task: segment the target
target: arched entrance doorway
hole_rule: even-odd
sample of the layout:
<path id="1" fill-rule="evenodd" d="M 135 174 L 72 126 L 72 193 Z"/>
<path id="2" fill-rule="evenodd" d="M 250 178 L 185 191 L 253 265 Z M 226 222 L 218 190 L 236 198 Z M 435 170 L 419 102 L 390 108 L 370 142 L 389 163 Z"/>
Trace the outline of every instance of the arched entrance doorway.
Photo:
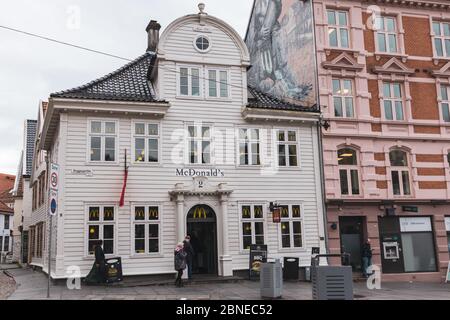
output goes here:
<path id="1" fill-rule="evenodd" d="M 216 215 L 213 209 L 206 205 L 196 205 L 190 209 L 187 215 L 187 232 L 191 237 L 191 243 L 195 253 L 193 261 L 193 274 L 217 274 L 217 262 L 218 258 L 217 247 L 217 222 Z"/>

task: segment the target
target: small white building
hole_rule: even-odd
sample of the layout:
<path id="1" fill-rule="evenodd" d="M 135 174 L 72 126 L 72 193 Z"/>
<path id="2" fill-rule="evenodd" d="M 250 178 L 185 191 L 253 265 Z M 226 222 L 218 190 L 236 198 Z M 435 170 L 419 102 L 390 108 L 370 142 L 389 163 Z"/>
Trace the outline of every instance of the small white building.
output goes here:
<path id="1" fill-rule="evenodd" d="M 68 266 L 79 266 L 84 277 L 94 262 L 92 242 L 101 238 L 107 258 L 121 256 L 124 275 L 164 274 L 174 273 L 173 252 L 175 245 L 189 232 L 196 254 L 194 264 L 194 272 L 229 276 L 240 270 L 249 270 L 249 244 L 267 244 L 269 258 L 298 257 L 302 266 L 310 265 L 311 247 L 325 248 L 318 133 L 319 113 L 317 109 L 290 104 L 261 93 L 247 86 L 247 70 L 250 66 L 248 48 L 235 30 L 225 22 L 202 11 L 198 14 L 186 15 L 172 22 L 159 37 L 160 25 L 152 20 L 148 26 L 148 52 L 115 72 L 82 86 L 51 95 L 37 147 L 48 152 L 49 161 L 59 165 L 58 215 L 53 219 L 54 232 L 52 278 L 65 278 Z M 269 209 L 270 201 L 282 206 L 280 223 L 274 223 Z M 119 205 L 126 167 L 128 171 L 123 207 Z"/>

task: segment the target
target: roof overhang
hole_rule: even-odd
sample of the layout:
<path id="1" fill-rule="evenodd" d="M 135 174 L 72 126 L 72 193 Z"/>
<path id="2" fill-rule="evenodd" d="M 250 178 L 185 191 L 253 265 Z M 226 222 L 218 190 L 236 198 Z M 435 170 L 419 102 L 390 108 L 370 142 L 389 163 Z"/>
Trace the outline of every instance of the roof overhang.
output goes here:
<path id="1" fill-rule="evenodd" d="M 310 112 L 290 110 L 276 110 L 270 109 L 249 107 L 245 107 L 242 111 L 242 115 L 245 120 L 262 121 L 278 121 L 301 122 L 318 122 L 320 119 L 320 113 L 316 112 Z"/>
<path id="2" fill-rule="evenodd" d="M 59 124 L 59 114 L 72 111 L 73 112 L 80 112 L 104 114 L 116 114 L 145 116 L 161 118 L 165 116 L 170 106 L 169 102 L 140 102 L 118 101 L 94 100 L 77 99 L 55 98 L 50 98 L 49 100 L 47 112 L 44 121 L 43 128 L 39 145 L 39 148 L 43 150 L 49 150 L 54 136 Z"/>

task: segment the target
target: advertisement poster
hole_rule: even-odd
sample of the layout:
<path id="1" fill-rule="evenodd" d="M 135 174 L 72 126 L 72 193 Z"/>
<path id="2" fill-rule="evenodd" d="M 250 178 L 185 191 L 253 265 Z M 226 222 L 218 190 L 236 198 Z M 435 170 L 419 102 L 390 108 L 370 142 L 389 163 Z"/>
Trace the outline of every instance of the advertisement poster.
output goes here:
<path id="1" fill-rule="evenodd" d="M 249 275 L 250 279 L 259 279 L 260 271 L 261 264 L 267 262 L 267 245 L 257 245 L 252 244 L 250 247 L 249 271 Z"/>

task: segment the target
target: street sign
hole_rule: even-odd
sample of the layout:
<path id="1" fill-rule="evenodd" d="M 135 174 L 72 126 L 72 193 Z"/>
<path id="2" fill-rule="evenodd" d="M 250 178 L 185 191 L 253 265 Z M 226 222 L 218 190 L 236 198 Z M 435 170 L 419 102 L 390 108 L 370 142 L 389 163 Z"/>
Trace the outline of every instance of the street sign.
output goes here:
<path id="1" fill-rule="evenodd" d="M 50 189 L 56 191 L 56 192 L 58 191 L 59 183 L 59 165 L 52 163 L 51 162 L 50 169 Z"/>
<path id="2" fill-rule="evenodd" d="M 418 213 L 418 211 L 419 211 L 417 206 L 402 206 L 402 210 L 405 212 L 411 212 Z"/>
<path id="3" fill-rule="evenodd" d="M 53 216 L 54 216 L 57 214 L 58 206 L 58 194 L 56 191 L 52 190 L 50 190 L 49 203 L 49 214 Z"/>

